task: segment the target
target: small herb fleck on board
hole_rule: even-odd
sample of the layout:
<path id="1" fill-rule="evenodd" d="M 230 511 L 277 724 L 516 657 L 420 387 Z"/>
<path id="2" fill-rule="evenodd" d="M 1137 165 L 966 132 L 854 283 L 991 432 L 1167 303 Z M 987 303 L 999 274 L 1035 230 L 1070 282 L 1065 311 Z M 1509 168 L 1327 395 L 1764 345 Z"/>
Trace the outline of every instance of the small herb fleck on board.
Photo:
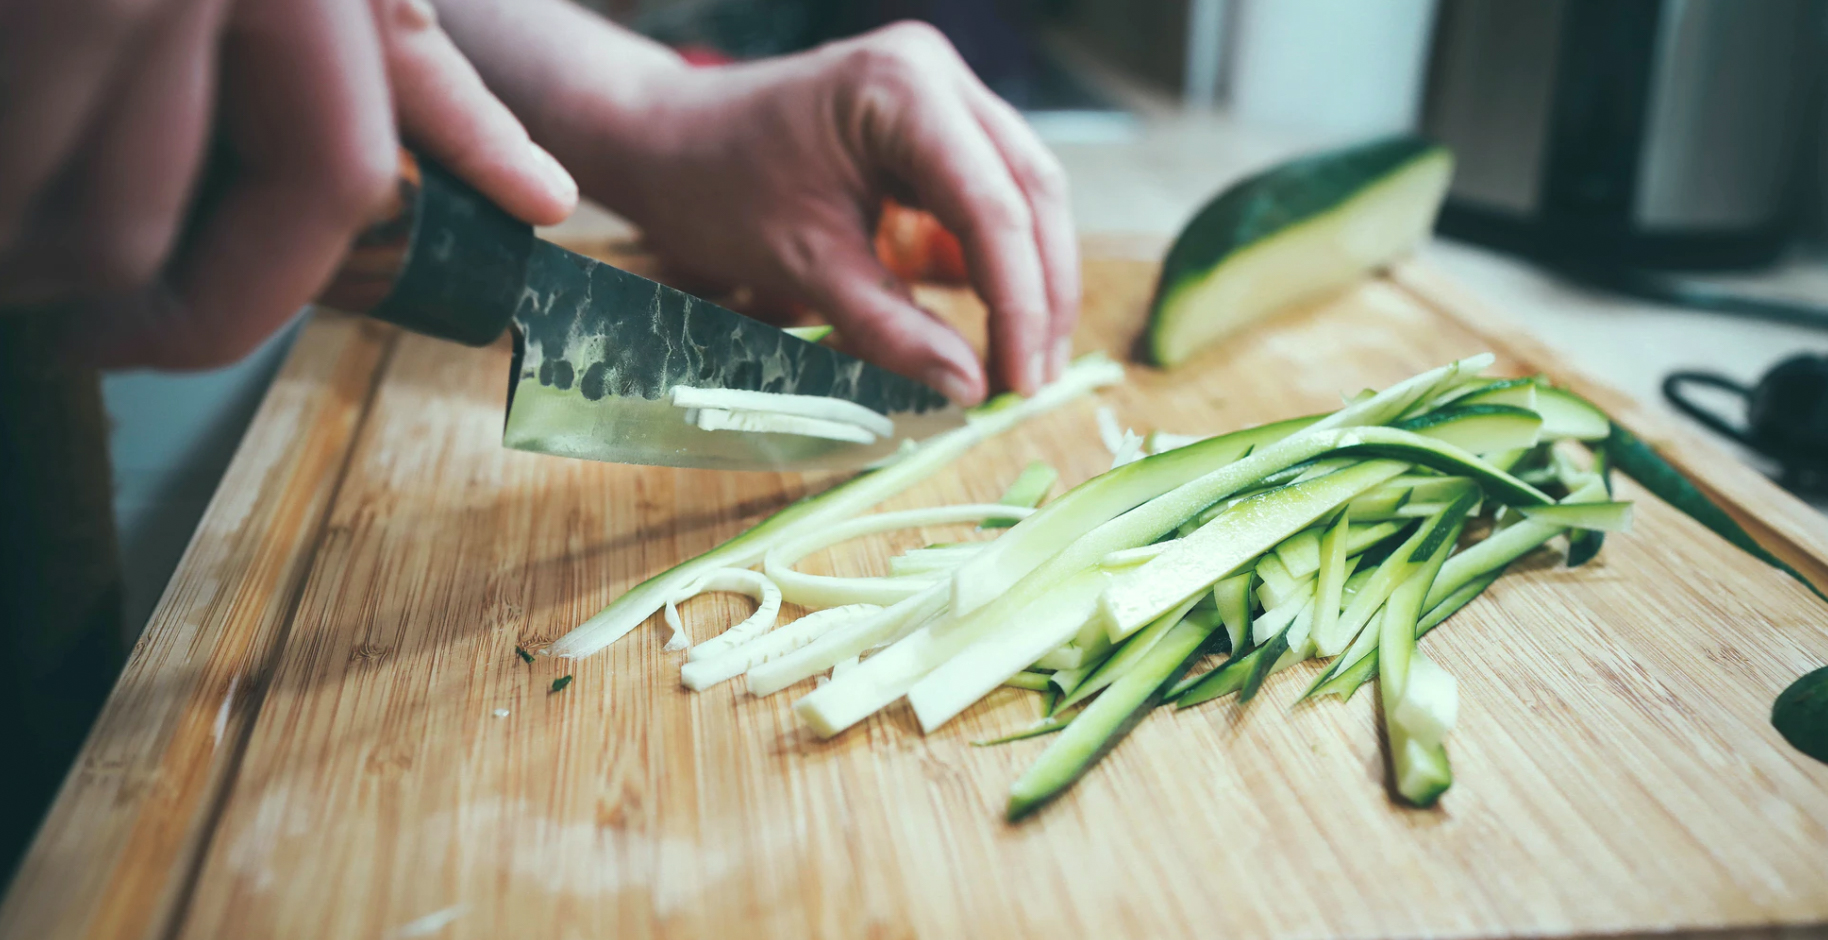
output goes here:
<path id="1" fill-rule="evenodd" d="M 533 655 L 517 644 L 514 648 L 516 655 L 527 664 L 531 664 L 535 661 Z"/>
<path id="2" fill-rule="evenodd" d="M 573 680 L 573 676 L 569 674 L 553 680 L 551 685 L 549 694 L 559 692 L 566 688 Z"/>

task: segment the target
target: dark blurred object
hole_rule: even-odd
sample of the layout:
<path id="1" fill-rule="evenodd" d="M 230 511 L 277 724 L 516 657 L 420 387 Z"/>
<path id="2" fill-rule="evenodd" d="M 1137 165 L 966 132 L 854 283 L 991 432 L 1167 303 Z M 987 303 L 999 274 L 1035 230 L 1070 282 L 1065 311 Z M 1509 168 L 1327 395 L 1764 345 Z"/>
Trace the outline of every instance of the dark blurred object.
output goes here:
<path id="1" fill-rule="evenodd" d="M 1438 228 L 1447 235 L 1546 260 L 1601 267 L 1723 269 L 1767 265 L 1782 251 L 1796 221 L 1795 165 L 1803 142 L 1803 110 L 1811 84 L 1817 5 L 1805 0 L 1442 0 L 1424 115 L 1424 130 L 1454 148 L 1460 165 Z"/>
<path id="2" fill-rule="evenodd" d="M 710 48 L 740 60 L 786 54 L 861 33 L 898 20 L 922 20 L 942 31 L 988 87 L 1023 111 L 1114 110 L 1115 106 L 1037 42 L 1041 24 L 1062 4 L 1045 0 L 676 0 L 642 3 L 617 17 L 638 31 L 670 46 Z"/>
<path id="3" fill-rule="evenodd" d="M 1706 372 L 1677 372 L 1664 381 L 1663 392 L 1672 405 L 1713 430 L 1773 459 L 1782 467 L 1780 482 L 1789 489 L 1818 497 L 1828 491 L 1828 356 L 1798 355 L 1775 366 L 1750 389 L 1726 377 Z M 1741 426 L 1696 403 L 1689 393 L 1696 386 L 1723 390 L 1744 400 L 1747 414 Z"/>
<path id="4" fill-rule="evenodd" d="M 0 309 L 0 713 L 6 716 L 7 780 L 0 808 L 0 888 L 4 888 L 71 765 L 124 660 L 120 626 L 122 587 L 114 526 L 106 419 L 95 369 L 66 364 L 59 352 L 65 312 L 24 312 Z"/>

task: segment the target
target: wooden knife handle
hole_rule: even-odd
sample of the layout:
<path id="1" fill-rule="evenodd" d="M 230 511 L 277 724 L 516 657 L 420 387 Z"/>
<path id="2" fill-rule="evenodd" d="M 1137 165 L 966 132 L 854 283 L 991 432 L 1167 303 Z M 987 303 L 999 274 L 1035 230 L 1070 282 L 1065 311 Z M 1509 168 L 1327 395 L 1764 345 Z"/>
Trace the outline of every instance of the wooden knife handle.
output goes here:
<path id="1" fill-rule="evenodd" d="M 526 263 L 534 241 L 531 227 L 513 218 L 437 164 L 402 149 L 398 183 L 390 203 L 355 240 L 335 278 L 317 299 L 320 304 L 370 315 L 425 334 L 477 346 L 492 343 L 508 325 L 525 283 Z"/>

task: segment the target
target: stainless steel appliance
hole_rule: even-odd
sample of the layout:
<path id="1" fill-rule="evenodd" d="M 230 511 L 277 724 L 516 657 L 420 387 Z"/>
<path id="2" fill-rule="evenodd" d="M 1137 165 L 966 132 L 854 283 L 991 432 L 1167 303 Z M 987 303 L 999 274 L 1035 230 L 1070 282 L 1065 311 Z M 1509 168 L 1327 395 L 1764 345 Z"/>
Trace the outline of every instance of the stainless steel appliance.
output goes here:
<path id="1" fill-rule="evenodd" d="M 1442 0 L 1424 111 L 1424 130 L 1454 148 L 1460 164 L 1439 228 L 1449 235 L 1567 265 L 1588 267 L 1718 269 L 1761 265 L 1776 258 L 1792 231 L 1799 203 L 1797 163 L 1807 128 L 1806 101 L 1819 48 L 1821 4 L 1810 0 Z"/>

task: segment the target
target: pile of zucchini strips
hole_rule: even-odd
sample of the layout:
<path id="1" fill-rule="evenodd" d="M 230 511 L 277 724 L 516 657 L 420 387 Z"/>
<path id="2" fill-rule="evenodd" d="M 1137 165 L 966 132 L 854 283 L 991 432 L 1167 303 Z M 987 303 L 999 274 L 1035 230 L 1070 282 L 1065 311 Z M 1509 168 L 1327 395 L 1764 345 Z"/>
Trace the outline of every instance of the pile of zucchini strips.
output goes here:
<path id="1" fill-rule="evenodd" d="M 1271 675 L 1310 658 L 1324 661 L 1302 697 L 1346 696 L 1376 678 L 1396 793 L 1418 807 L 1435 803 L 1453 781 L 1445 743 L 1458 712 L 1457 683 L 1416 642 L 1491 585 L 1511 562 L 1558 536 L 1567 536 L 1570 566 L 1592 559 L 1606 533 L 1629 526 L 1631 504 L 1612 501 L 1604 459 L 1557 441 L 1606 439 L 1610 421 L 1593 405 L 1540 379 L 1482 378 L 1493 357 L 1481 354 L 1351 398 L 1342 409 L 1209 437 L 1106 432 L 1116 466 L 1043 504 L 1055 476 L 1045 465 L 1030 466 L 1000 503 L 866 514 L 869 507 L 928 477 L 980 441 L 1032 415 L 1122 378 L 1118 366 L 1097 356 L 1079 360 L 1062 381 L 1028 401 L 1006 396 L 976 410 L 965 427 L 910 448 L 889 465 L 789 507 L 737 538 L 638 586 L 547 652 L 583 656 L 620 637 L 664 606 L 687 657 L 681 680 L 694 690 L 742 677 L 751 693 L 764 696 L 830 672 L 792 707 L 802 722 L 828 738 L 905 698 L 924 731 L 932 731 L 1003 685 L 1033 690 L 1043 697 L 1044 719 L 997 742 L 1056 734 L 1034 765 L 1013 784 L 1006 814 L 1018 820 L 1057 798 L 1158 705 L 1189 708 L 1234 694 L 1247 703 Z M 892 529 L 981 520 L 994 539 L 930 546 L 893 557 L 888 577 L 832 578 L 794 570 L 801 557 L 851 538 Z M 692 645 L 672 607 L 683 598 L 707 590 L 739 590 L 758 598 L 757 615 L 715 637 Z M 815 611 L 776 629 L 774 619 L 783 600 Z"/>

